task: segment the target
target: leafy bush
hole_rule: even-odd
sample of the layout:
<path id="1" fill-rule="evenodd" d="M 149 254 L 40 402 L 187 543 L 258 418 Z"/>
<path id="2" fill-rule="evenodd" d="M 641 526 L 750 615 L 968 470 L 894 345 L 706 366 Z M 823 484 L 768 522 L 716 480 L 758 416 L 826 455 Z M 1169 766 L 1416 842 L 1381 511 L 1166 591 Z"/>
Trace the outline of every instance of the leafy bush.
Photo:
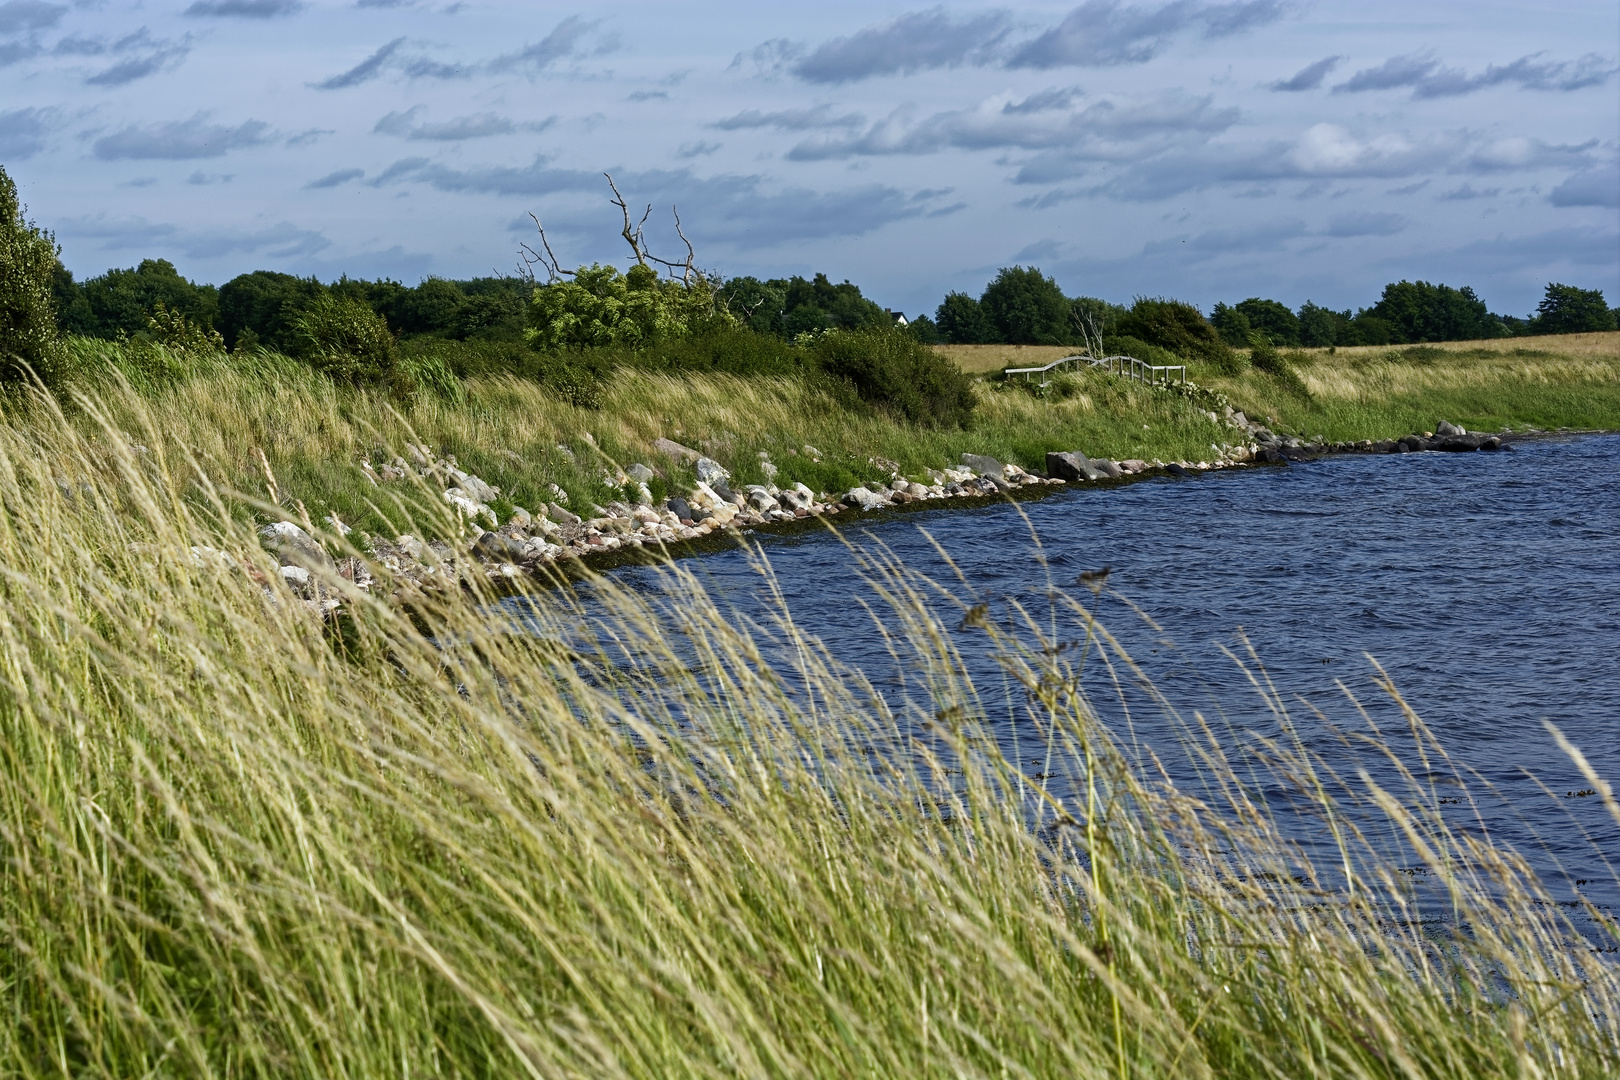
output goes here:
<path id="1" fill-rule="evenodd" d="M 1162 298 L 1138 297 L 1129 311 L 1118 319 L 1117 334 L 1133 337 L 1165 349 L 1183 358 L 1217 365 L 1230 364 L 1229 347 L 1222 341 L 1211 324 L 1205 320 L 1198 308 L 1186 303 Z"/>
<path id="2" fill-rule="evenodd" d="M 984 344 L 994 340 L 995 331 L 978 300 L 963 292 L 954 291 L 947 294 L 935 312 L 935 321 L 941 334 L 952 344 Z"/>
<path id="3" fill-rule="evenodd" d="M 527 338 L 539 349 L 552 352 L 573 348 L 612 346 L 638 347 L 685 336 L 701 325 L 713 321 L 730 321 L 730 316 L 716 305 L 716 294 L 705 282 L 689 287 L 677 282 L 661 281 L 652 269 L 639 265 L 622 275 L 615 267 L 597 264 L 579 268 L 571 279 L 536 288 L 530 304 L 531 327 Z"/>
<path id="4" fill-rule="evenodd" d="M 219 289 L 219 328 L 228 347 L 233 351 L 250 351 L 255 348 L 292 353 L 295 347 L 291 339 L 294 324 L 303 313 L 329 292 L 327 288 L 313 278 L 299 278 L 288 274 L 269 271 L 256 271 L 233 278 Z M 355 297 L 345 297 L 354 303 Z"/>
<path id="5" fill-rule="evenodd" d="M 1280 353 L 1264 334 L 1255 333 L 1251 339 L 1250 361 L 1256 369 L 1268 374 L 1285 390 L 1299 397 L 1306 398 L 1310 396 L 1306 385 L 1298 373 L 1289 357 Z"/>
<path id="6" fill-rule="evenodd" d="M 1125 355 L 1155 365 L 1178 365 L 1184 362 L 1182 358 L 1166 349 L 1131 336 L 1116 336 L 1104 338 L 1104 352 L 1108 355 Z"/>
<path id="7" fill-rule="evenodd" d="M 59 263 L 54 237 L 26 220 L 14 181 L 0 167 L 0 377 L 9 382 L 26 378 L 29 368 L 48 384 L 61 376 L 67 365 L 67 354 L 58 330 L 53 292 L 53 278 Z"/>
<path id="8" fill-rule="evenodd" d="M 287 353 L 309 363 L 337 382 L 358 385 L 387 386 L 396 389 L 409 389 L 400 366 L 398 346 L 385 321 L 363 302 L 349 297 L 339 297 L 323 294 L 292 320 L 287 336 Z"/>
<path id="9" fill-rule="evenodd" d="M 966 427 L 975 404 L 972 380 L 955 365 L 909 335 L 891 328 L 831 332 L 820 336 L 809 346 L 822 370 L 831 377 L 848 383 L 863 400 L 920 426 L 943 428 Z"/>
<path id="10" fill-rule="evenodd" d="M 747 376 L 760 375 L 791 375 L 805 371 L 807 358 L 804 352 L 773 335 L 758 332 L 744 325 L 717 321 L 706 325 L 690 335 L 661 342 L 651 348 L 624 353 L 623 362 L 660 370 L 691 370 Z"/>

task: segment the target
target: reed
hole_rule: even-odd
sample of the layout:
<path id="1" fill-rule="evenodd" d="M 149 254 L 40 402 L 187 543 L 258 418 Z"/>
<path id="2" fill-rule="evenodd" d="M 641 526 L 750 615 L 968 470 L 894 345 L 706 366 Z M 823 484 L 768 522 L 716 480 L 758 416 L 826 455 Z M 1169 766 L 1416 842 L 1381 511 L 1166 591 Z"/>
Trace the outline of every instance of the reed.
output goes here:
<path id="1" fill-rule="evenodd" d="M 1267 766 L 1339 840 L 1329 865 L 1314 865 L 1285 839 L 1247 773 L 1195 715 L 1184 718 L 1209 780 L 1198 792 L 1169 787 L 1102 723 L 1132 663 L 1074 592 L 1052 591 L 1048 607 L 986 610 L 960 582 L 933 581 L 869 548 L 859 593 L 909 683 L 885 696 L 802 632 L 784 606 L 753 623 L 724 608 L 676 564 L 636 591 L 602 580 L 497 599 L 481 590 L 368 595 L 332 577 L 344 613 L 320 620 L 282 586 L 219 472 L 232 438 L 188 448 L 208 422 L 127 389 L 108 389 L 61 412 L 46 400 L 7 405 L 0 426 L 0 985 L 5 986 L 0 1063 L 16 1076 L 1238 1076 L 1611 1076 L 1620 1064 L 1616 976 L 1513 853 L 1451 830 L 1420 776 L 1389 792 L 1334 774 L 1293 739 L 1284 697 L 1248 657 L 1261 705 L 1286 735 L 1267 749 Z M 1390 755 L 1444 769 L 1442 753 L 1388 685 L 1366 708 L 1412 732 Z M 1038 747 L 1039 769 L 1002 755 L 985 716 L 1009 710 Z M 343 411 L 296 399 L 274 414 L 292 440 L 311 422 L 342 433 Z M 1399 849 L 1417 852 L 1438 883 L 1438 902 L 1401 883 Z M 976 687 L 967 657 L 999 656 L 1002 683 Z"/>

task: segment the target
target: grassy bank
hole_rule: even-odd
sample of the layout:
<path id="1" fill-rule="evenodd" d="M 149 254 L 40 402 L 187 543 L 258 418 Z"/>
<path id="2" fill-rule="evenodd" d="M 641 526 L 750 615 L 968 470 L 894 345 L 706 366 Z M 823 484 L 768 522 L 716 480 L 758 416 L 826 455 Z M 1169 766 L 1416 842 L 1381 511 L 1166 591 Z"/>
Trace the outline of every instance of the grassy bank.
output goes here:
<path id="1" fill-rule="evenodd" d="M 257 437 L 293 462 L 366 442 L 381 405 L 216 377 L 159 394 L 84 401 L 64 420 L 41 408 L 0 422 L 0 1003 L 0 1070 L 25 1077 L 755 1077 L 1495 1077 L 1612 1075 L 1620 1065 L 1620 985 L 1609 957 L 1579 942 L 1561 907 L 1482 833 L 1452 834 L 1427 771 L 1387 794 L 1338 778 L 1294 741 L 1282 692 L 1244 705 L 1283 736 L 1268 765 L 1228 764 L 1223 743 L 1191 728 L 1208 768 L 1204 791 L 1171 789 L 1116 750 L 1097 718 L 1129 663 L 1088 616 L 1086 589 L 1054 589 L 1051 610 L 1023 612 L 874 560 L 865 581 L 837 583 L 883 616 L 898 669 L 915 675 L 907 694 L 879 693 L 781 620 L 744 626 L 673 569 L 664 591 L 600 588 L 588 609 L 560 590 L 533 598 L 521 633 L 473 596 L 421 597 L 410 611 L 346 588 L 347 615 L 323 626 L 296 603 L 215 483 Z M 413 416 L 472 446 L 552 437 L 545 424 L 581 419 L 505 383 L 477 388 L 472 408 Z M 1255 793 L 1276 785 L 1343 843 L 1329 866 L 1310 866 L 1278 836 Z M 1414 732 L 1394 760 L 1444 760 L 1391 690 L 1356 682 L 1381 730 Z M 620 388 L 619 429 L 626 438 L 671 416 L 658 387 Z M 751 417 L 727 383 L 688 388 L 680 416 Z M 1039 751 L 1031 763 L 1004 760 L 981 723 L 1008 710 Z M 997 656 L 1015 695 L 971 684 L 966 654 Z M 751 431 L 804 422 L 769 392 Z M 1409 885 L 1419 864 L 1439 886 L 1429 898 Z"/>

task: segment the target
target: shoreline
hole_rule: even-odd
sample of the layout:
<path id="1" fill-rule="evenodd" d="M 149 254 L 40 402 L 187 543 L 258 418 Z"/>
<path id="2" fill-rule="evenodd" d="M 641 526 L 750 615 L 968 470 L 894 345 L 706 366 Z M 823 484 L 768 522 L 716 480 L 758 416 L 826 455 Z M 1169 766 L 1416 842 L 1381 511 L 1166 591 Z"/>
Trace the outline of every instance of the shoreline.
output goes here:
<path id="1" fill-rule="evenodd" d="M 799 515 L 774 520 L 740 513 L 700 534 L 659 541 L 633 540 L 591 550 L 560 550 L 555 557 L 518 563 L 476 558 L 478 546 L 497 533 L 487 532 L 465 547 L 465 566 L 461 552 L 441 541 L 443 557 L 425 565 L 400 564 L 401 545 L 376 543 L 369 557 L 392 573 L 395 595 L 418 591 L 436 591 L 452 584 L 470 590 L 474 576 L 499 597 L 517 596 L 534 587 L 550 588 L 577 582 L 627 566 L 656 566 L 740 548 L 746 536 L 803 537 L 819 530 L 837 538 L 846 522 L 879 523 L 914 514 L 944 510 L 978 510 L 1009 502 L 1032 502 L 1083 489 L 1111 490 L 1154 479 L 1184 480 L 1216 473 L 1312 463 L 1327 457 L 1425 452 L 1510 452 L 1515 444 L 1550 439 L 1616 434 L 1610 429 L 1563 429 L 1464 435 L 1416 434 L 1393 440 L 1316 444 L 1273 435 L 1250 460 L 1213 463 L 1134 463 L 1142 467 L 1092 479 L 1065 479 L 1024 474 L 1024 483 L 1002 483 L 993 490 L 933 497 L 888 499 L 864 509 L 845 501 L 848 495 Z M 316 580 L 296 572 L 312 553 L 283 550 L 284 575 L 296 593 L 307 587 L 313 594 L 302 598 L 325 614 L 337 605 L 321 596 Z M 367 592 L 385 581 L 361 581 L 359 560 L 348 559 L 340 574 Z"/>

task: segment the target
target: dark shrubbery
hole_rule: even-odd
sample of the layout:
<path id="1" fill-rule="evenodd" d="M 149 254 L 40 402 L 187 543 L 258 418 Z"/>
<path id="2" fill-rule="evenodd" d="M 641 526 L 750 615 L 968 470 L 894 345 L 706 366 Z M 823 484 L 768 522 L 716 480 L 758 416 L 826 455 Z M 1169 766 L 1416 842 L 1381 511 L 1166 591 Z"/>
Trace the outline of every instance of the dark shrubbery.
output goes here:
<path id="1" fill-rule="evenodd" d="M 402 381 L 398 346 L 385 321 L 363 302 L 349 297 L 335 297 L 328 294 L 318 297 L 293 318 L 285 335 L 284 348 L 289 355 L 309 363 L 337 382 L 355 385 L 376 385 L 398 388 Z"/>
<path id="2" fill-rule="evenodd" d="M 47 383 L 60 376 L 66 365 L 66 352 L 57 326 L 53 279 L 60 264 L 53 237 L 26 220 L 16 187 L 10 177 L 0 167 L 0 377 L 9 382 L 26 377 L 30 369 Z"/>
<path id="3" fill-rule="evenodd" d="M 947 294 L 935 313 L 935 321 L 942 336 L 951 344 L 984 344 L 994 341 L 995 332 L 979 301 L 966 293 L 954 291 Z"/>
<path id="4" fill-rule="evenodd" d="M 1549 283 L 1535 315 L 1531 321 L 1531 332 L 1538 334 L 1560 334 L 1611 331 L 1616 329 L 1616 313 L 1608 307 L 1601 290 L 1585 290 L 1562 284 Z"/>
<path id="5" fill-rule="evenodd" d="M 831 333 L 817 338 L 809 348 L 823 372 L 852 386 L 861 399 L 906 421 L 931 428 L 967 427 L 975 402 L 971 381 L 958 367 L 906 333 L 886 328 Z"/>
<path id="6" fill-rule="evenodd" d="M 1134 337 L 1167 350 L 1187 360 L 1222 366 L 1231 364 L 1230 347 L 1221 340 L 1212 326 L 1195 306 L 1183 302 L 1161 298 L 1138 297 L 1132 306 L 1116 323 L 1118 335 Z"/>
<path id="7" fill-rule="evenodd" d="M 1075 327 L 1071 325 L 1071 305 L 1055 281 L 1034 267 L 1016 266 L 1002 269 L 986 288 L 978 303 L 999 342 L 1020 345 L 1060 345 L 1075 339 Z"/>

